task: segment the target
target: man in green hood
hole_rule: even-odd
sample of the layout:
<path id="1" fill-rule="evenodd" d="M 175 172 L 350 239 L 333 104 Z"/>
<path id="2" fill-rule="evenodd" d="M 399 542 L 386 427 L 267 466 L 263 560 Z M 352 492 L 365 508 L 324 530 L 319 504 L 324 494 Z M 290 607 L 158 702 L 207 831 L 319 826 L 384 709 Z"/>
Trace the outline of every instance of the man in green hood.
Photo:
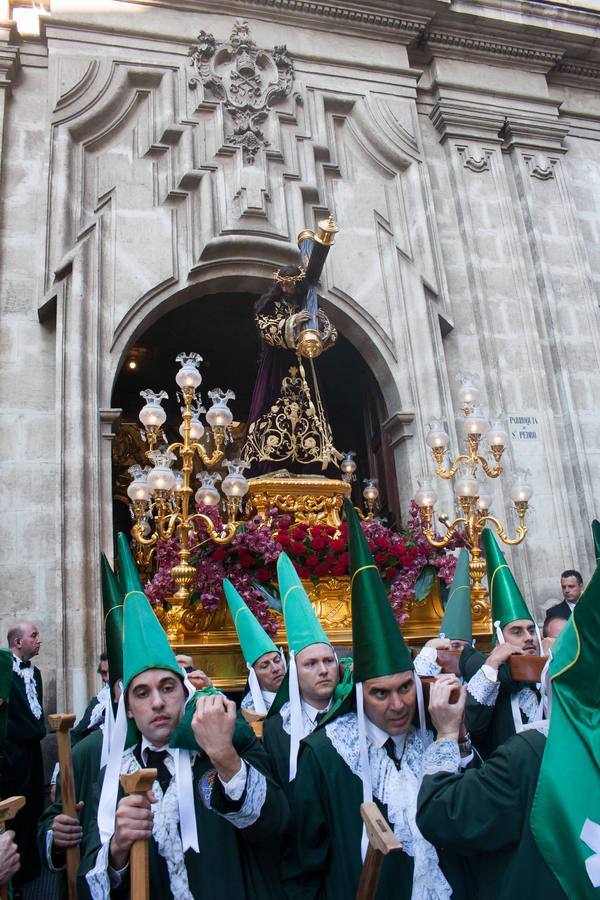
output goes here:
<path id="1" fill-rule="evenodd" d="M 486 528 L 481 535 L 486 558 L 489 592 L 496 639 L 496 646 L 469 681 L 465 721 L 474 742 L 483 756 L 488 756 L 506 739 L 544 717 L 544 700 L 537 685 L 513 681 L 507 663 L 511 655 L 538 655 L 541 650 L 541 640 L 538 629 L 503 555 L 490 530 Z"/>
<path id="2" fill-rule="evenodd" d="M 304 740 L 292 800 L 293 837 L 284 862 L 284 883 L 291 900 L 313 900 L 324 897 L 342 900 L 355 897 L 367 846 L 360 813 L 360 803 L 374 801 L 402 844 L 402 851 L 385 856 L 376 898 L 444 900 L 452 896 L 459 870 L 444 870 L 436 849 L 420 834 L 415 821 L 417 792 L 428 763 L 450 755 L 457 770 L 460 764 L 459 748 L 443 739 L 436 741 L 426 728 L 420 683 L 414 672 L 411 656 L 395 619 L 352 504 L 345 502 L 352 576 L 352 614 L 355 691 L 336 703 L 321 725 Z M 439 682 L 457 688 L 456 676 L 442 675 Z M 470 750 L 463 741 L 464 759 L 470 759 Z"/>
<path id="3" fill-rule="evenodd" d="M 283 553 L 278 557 L 277 570 L 289 650 L 289 669 L 271 707 L 263 729 L 263 741 L 280 783 L 289 794 L 296 775 L 298 753 L 301 740 L 313 731 L 331 707 L 334 693 L 339 681 L 339 670 L 337 656 L 317 617 L 291 560 Z"/>
<path id="4" fill-rule="evenodd" d="M 282 887 L 264 878 L 259 856 L 287 826 L 289 811 L 284 794 L 271 777 L 267 757 L 250 728 L 236 718 L 235 704 L 210 687 L 189 698 L 184 676 L 160 624 L 139 585 L 135 565 L 123 547 L 120 577 L 124 580 L 123 637 L 123 691 L 116 718 L 107 765 L 82 799 L 88 811 L 81 839 L 81 860 L 78 891 L 97 900 L 128 893 L 130 850 L 136 839 L 148 839 L 151 892 L 156 896 L 179 900 L 282 899 Z M 123 796 L 119 775 L 153 767 L 159 773 L 151 791 L 145 796 Z M 83 769 L 85 761 L 78 758 L 78 766 Z M 75 749 L 83 748 L 89 737 Z"/>

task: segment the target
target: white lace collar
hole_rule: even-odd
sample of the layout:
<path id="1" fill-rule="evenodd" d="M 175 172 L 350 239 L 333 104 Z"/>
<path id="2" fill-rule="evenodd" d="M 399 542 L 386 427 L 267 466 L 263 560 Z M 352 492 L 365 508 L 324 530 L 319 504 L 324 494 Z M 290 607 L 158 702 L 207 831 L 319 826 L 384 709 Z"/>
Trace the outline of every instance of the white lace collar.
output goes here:
<path id="1" fill-rule="evenodd" d="M 423 838 L 416 825 L 417 797 L 423 775 L 423 757 L 433 738 L 432 732 L 427 731 L 424 744 L 418 731 L 411 727 L 405 738 L 404 754 L 398 770 L 382 746 L 378 746 L 367 736 L 368 753 L 373 795 L 387 810 L 388 818 L 395 835 L 403 846 L 403 851 L 414 859 L 412 900 L 449 900 L 452 891 L 439 866 L 439 861 L 434 847 Z M 361 780 L 361 773 L 357 715 L 353 711 L 335 719 L 325 727 L 325 731 L 334 748 L 353 774 Z"/>
<path id="2" fill-rule="evenodd" d="M 40 719 L 42 715 L 42 711 L 37 692 L 37 687 L 34 675 L 34 666 L 30 660 L 30 665 L 21 669 L 21 659 L 13 653 L 13 672 L 17 674 L 24 682 L 27 701 L 31 712 L 36 719 Z"/>
<path id="3" fill-rule="evenodd" d="M 394 736 L 390 735 L 374 723 L 365 715 L 365 724 L 367 736 L 370 742 L 377 748 L 382 748 L 389 738 L 391 737 L 395 745 L 397 751 L 401 751 L 405 744 L 406 737 L 406 733 L 401 734 Z"/>

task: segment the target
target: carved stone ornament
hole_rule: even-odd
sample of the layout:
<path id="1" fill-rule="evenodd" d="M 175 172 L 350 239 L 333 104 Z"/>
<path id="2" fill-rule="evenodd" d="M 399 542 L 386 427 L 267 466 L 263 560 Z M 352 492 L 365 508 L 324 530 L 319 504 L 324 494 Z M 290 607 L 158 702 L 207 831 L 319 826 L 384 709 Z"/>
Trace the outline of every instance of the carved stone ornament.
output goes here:
<path id="1" fill-rule="evenodd" d="M 205 88 L 207 99 L 220 100 L 233 122 L 233 130 L 225 136 L 227 141 L 242 147 L 245 163 L 253 163 L 259 149 L 270 145 L 260 126 L 267 118 L 272 105 L 290 95 L 293 86 L 294 70 L 285 45 L 275 47 L 272 51 L 259 50 L 251 38 L 248 23 L 242 19 L 236 19 L 229 43 L 218 44 L 213 35 L 201 31 L 194 46 L 190 48 L 191 62 Z M 192 78 L 189 86 L 194 87 L 196 80 Z"/>
<path id="2" fill-rule="evenodd" d="M 554 168 L 552 162 L 543 154 L 539 153 L 532 157 L 525 157 L 528 170 L 531 176 L 541 180 L 546 180 L 554 178 Z"/>
<path id="3" fill-rule="evenodd" d="M 481 172 L 489 170 L 489 161 L 488 156 L 481 146 L 471 143 L 460 149 L 464 166 L 474 172 Z"/>

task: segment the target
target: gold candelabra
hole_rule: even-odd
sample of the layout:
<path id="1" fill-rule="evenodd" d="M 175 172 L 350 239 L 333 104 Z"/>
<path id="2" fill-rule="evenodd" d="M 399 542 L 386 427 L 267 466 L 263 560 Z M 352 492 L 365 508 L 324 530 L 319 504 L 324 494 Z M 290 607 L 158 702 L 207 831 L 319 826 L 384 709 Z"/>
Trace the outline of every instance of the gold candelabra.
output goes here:
<path id="1" fill-rule="evenodd" d="M 181 366 L 176 376 L 182 399 L 182 420 L 179 430 L 182 440 L 167 445 L 163 430 L 167 415 L 161 404 L 168 396 L 165 391 L 142 390 L 141 395 L 146 402 L 139 417 L 144 427 L 143 437 L 150 447 L 146 455 L 153 465 L 149 467 L 133 466 L 129 469 L 132 479 L 127 491 L 131 500 L 132 532 L 136 545 L 136 557 L 139 564 L 148 565 L 155 553 L 158 540 L 168 541 L 177 533 L 179 544 L 179 562 L 170 570 L 178 589 L 170 600 L 180 616 L 188 602 L 193 589 L 195 570 L 190 564 L 192 536 L 196 525 L 203 523 L 207 538 L 221 545 L 231 542 L 240 524 L 237 520 L 243 498 L 248 490 L 248 482 L 242 473 L 247 464 L 239 460 L 224 461 L 224 446 L 229 439 L 233 416 L 227 402 L 235 397 L 232 391 L 213 390 L 207 394 L 213 403 L 205 415 L 213 448 L 210 454 L 200 442 L 206 430 L 199 416 L 205 412 L 196 393 L 202 379 L 198 366 L 202 359 L 197 353 L 183 354 L 176 357 Z M 222 481 L 226 521 L 218 528 L 208 514 L 196 510 L 193 500 L 208 506 L 221 506 L 222 499 L 216 486 L 222 475 L 207 469 L 225 465 L 230 472 Z M 191 484 L 195 458 L 206 468 L 196 475 L 201 483 L 195 494 Z M 172 466 L 179 459 L 181 465 L 178 470 Z"/>
<path id="2" fill-rule="evenodd" d="M 447 529 L 441 537 L 436 536 L 433 510 L 437 497 L 432 478 L 423 475 L 419 480 L 419 489 L 414 497 L 425 519 L 424 533 L 430 545 L 439 548 L 446 547 L 461 530 L 470 555 L 471 594 L 474 602 L 482 601 L 487 593 L 481 582 L 487 570 L 480 546 L 480 535 L 487 525 L 493 525 L 500 539 L 505 545 L 516 545 L 522 542 L 527 532 L 525 518 L 532 490 L 527 480 L 528 472 L 520 471 L 514 472 L 511 494 L 518 522 L 515 537 L 510 537 L 497 517 L 488 513 L 492 498 L 480 474 L 480 470 L 490 479 L 498 478 L 503 472 L 501 461 L 509 437 L 500 420 L 495 420 L 490 424 L 485 415 L 476 405 L 479 390 L 471 376 L 460 376 L 463 418 L 461 422 L 467 451 L 459 454 L 445 467 L 444 460 L 448 451 L 449 437 L 441 420 L 432 420 L 426 439 L 437 465 L 436 475 L 445 480 L 456 479 L 454 486 L 461 514 L 450 521 L 449 515 L 438 515 L 438 521 Z M 486 439 L 494 462 L 493 466 L 479 450 Z"/>

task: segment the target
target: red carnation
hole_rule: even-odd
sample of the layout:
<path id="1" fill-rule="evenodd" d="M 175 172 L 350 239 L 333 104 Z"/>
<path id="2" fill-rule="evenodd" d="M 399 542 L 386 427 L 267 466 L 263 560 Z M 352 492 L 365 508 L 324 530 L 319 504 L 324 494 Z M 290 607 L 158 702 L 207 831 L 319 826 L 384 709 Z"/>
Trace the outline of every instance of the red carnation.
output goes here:
<path id="1" fill-rule="evenodd" d="M 315 571 L 315 575 L 318 577 L 326 577 L 329 573 L 329 565 L 325 562 L 321 562 L 316 566 Z"/>
<path id="2" fill-rule="evenodd" d="M 281 532 L 276 535 L 276 539 L 279 544 L 283 547 L 289 546 L 291 542 L 291 539 L 288 533 Z"/>
<path id="3" fill-rule="evenodd" d="M 343 539 L 339 538 L 335 538 L 335 539 L 331 541 L 330 546 L 331 551 L 335 553 L 342 552 L 346 549 L 346 543 Z"/>
<path id="4" fill-rule="evenodd" d="M 374 554 L 374 558 L 375 562 L 379 564 L 383 564 L 387 562 L 388 558 L 388 553 L 381 550 Z"/>
<path id="5" fill-rule="evenodd" d="M 335 576 L 343 576 L 348 574 L 347 565 L 343 564 L 338 561 L 332 566 L 331 570 L 331 574 Z"/>
<path id="6" fill-rule="evenodd" d="M 396 578 L 398 574 L 398 570 L 393 567 L 388 567 L 385 572 L 385 579 L 391 582 Z"/>
<path id="7" fill-rule="evenodd" d="M 313 537 L 319 537 L 323 535 L 324 531 L 322 527 L 317 525 L 315 525 L 310 528 L 310 532 Z"/>
<path id="8" fill-rule="evenodd" d="M 246 569 L 254 567 L 255 562 L 253 557 L 246 553 L 239 553 L 239 560 L 241 567 Z"/>
<path id="9" fill-rule="evenodd" d="M 309 569 L 304 566 L 302 566 L 298 569 L 298 573 L 301 579 L 308 579 L 311 577 L 311 573 Z"/>
<path id="10" fill-rule="evenodd" d="M 227 555 L 227 551 L 221 547 L 217 547 L 212 554 L 212 561 L 219 562 L 225 559 Z"/>
<path id="11" fill-rule="evenodd" d="M 374 541 L 375 546 L 380 549 L 389 549 L 389 543 L 387 538 L 381 535 L 376 537 Z"/>
<path id="12" fill-rule="evenodd" d="M 306 549 L 302 543 L 298 541 L 293 541 L 290 546 L 290 551 L 292 555 L 297 556 L 306 554 Z"/>
<path id="13" fill-rule="evenodd" d="M 255 576 L 258 581 L 262 583 L 269 581 L 271 576 L 268 568 L 264 567 L 261 567 L 256 571 Z"/>
<path id="14" fill-rule="evenodd" d="M 316 555 L 312 554 L 307 556 L 305 562 L 307 567 L 311 568 L 315 568 L 319 563 L 319 559 Z"/>
<path id="15" fill-rule="evenodd" d="M 327 546 L 327 542 L 325 538 L 320 536 L 313 536 L 312 545 L 314 550 L 322 550 Z"/>

